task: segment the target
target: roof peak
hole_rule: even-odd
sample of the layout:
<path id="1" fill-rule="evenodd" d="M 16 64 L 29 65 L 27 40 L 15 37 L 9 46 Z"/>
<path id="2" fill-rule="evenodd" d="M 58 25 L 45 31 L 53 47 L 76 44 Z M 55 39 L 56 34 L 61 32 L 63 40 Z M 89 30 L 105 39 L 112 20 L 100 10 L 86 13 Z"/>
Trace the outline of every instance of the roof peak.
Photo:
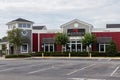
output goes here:
<path id="1" fill-rule="evenodd" d="M 15 22 L 26 22 L 35 23 L 33 22 L 22 18 L 18 18 L 16 19 L 11 21 L 7 23 L 7 24 Z"/>
<path id="2" fill-rule="evenodd" d="M 83 24 L 93 27 L 94 26 L 86 22 L 82 21 L 78 19 L 74 19 L 70 21 L 62 25 L 61 24 L 61 29 L 63 27 L 76 21 Z"/>

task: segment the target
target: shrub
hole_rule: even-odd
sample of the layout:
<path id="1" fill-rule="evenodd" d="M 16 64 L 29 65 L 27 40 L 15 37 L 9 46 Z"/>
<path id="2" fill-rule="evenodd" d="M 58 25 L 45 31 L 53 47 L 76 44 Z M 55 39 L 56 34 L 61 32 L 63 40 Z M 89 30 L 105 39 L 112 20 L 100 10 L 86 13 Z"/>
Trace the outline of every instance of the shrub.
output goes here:
<path id="1" fill-rule="evenodd" d="M 11 55 L 6 55 L 5 58 L 22 58 L 31 57 L 31 55 L 29 54 L 9 54 Z"/>
<path id="2" fill-rule="evenodd" d="M 42 52 L 38 52 L 34 53 L 30 53 L 31 56 L 33 57 L 42 56 Z"/>
<path id="3" fill-rule="evenodd" d="M 116 45 L 114 41 L 110 41 L 108 47 L 107 45 L 106 53 L 107 53 L 111 56 L 118 53 L 117 50 L 117 49 Z"/>

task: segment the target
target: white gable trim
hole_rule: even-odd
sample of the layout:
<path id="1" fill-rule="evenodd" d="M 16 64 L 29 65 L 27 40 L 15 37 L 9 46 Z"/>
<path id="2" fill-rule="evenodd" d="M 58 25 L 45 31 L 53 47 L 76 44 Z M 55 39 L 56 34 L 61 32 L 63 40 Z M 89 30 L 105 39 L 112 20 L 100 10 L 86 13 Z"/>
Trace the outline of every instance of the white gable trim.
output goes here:
<path id="1" fill-rule="evenodd" d="M 59 27 L 63 28 L 67 25 L 71 24 L 72 23 L 77 22 L 88 26 L 92 28 L 93 28 L 93 25 L 87 23 L 79 20 L 77 19 L 75 19 L 62 25 Z"/>

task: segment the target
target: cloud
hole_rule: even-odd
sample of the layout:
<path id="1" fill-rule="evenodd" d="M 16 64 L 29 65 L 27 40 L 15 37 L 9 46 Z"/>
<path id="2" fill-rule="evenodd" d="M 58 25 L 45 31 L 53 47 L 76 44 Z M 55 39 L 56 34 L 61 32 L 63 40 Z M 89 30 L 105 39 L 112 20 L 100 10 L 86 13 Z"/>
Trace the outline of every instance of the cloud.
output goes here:
<path id="1" fill-rule="evenodd" d="M 120 19 L 119 15 L 120 13 L 119 7 L 120 3 L 120 1 L 118 0 L 0 0 L 0 26 L 5 26 L 4 28 L 5 29 L 1 31 L 0 36 L 0 37 L 4 35 L 6 32 L 7 28 L 8 27 L 4 25 L 6 24 L 6 23 L 19 17 L 20 17 L 33 21 L 37 24 L 41 25 L 45 25 L 49 28 L 59 28 L 59 26 L 71 20 L 76 18 L 89 23 L 93 25 L 95 28 L 100 27 L 106 28 L 105 27 L 105 25 L 108 23 L 119 23 Z"/>

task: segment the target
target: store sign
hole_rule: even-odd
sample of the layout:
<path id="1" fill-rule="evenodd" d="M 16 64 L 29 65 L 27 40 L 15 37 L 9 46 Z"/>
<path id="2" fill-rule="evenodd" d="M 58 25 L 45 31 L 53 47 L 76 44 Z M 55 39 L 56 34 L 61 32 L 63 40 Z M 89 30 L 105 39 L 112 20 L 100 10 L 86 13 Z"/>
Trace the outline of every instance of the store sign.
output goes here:
<path id="1" fill-rule="evenodd" d="M 85 29 L 68 29 L 67 32 L 68 36 L 84 36 L 85 32 Z"/>

